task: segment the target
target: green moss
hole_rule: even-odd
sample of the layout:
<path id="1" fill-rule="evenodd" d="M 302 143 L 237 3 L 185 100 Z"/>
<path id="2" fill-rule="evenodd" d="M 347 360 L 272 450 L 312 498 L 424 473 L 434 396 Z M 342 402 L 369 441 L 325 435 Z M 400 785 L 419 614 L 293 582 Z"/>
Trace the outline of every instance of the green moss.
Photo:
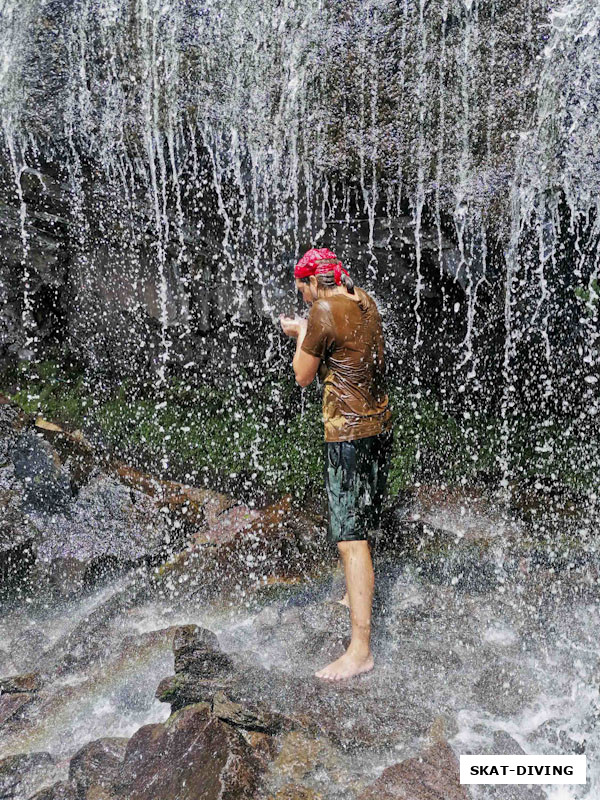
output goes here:
<path id="1" fill-rule="evenodd" d="M 162 391 L 127 380 L 109 394 L 84 382 L 83 374 L 62 369 L 58 363 L 49 361 L 35 365 L 23 364 L 9 380 L 20 388 L 11 396 L 25 411 L 42 414 L 52 421 L 79 428 L 110 453 L 144 470 L 241 495 L 251 495 L 257 489 L 274 497 L 288 492 L 298 497 L 323 490 L 323 437 L 319 389 L 312 386 L 301 394 L 292 377 L 253 380 L 241 371 L 232 385 L 194 386 L 181 379 L 171 381 Z M 425 398 L 416 402 L 397 387 L 391 394 L 395 426 L 395 442 L 388 489 L 392 498 L 420 482 L 497 484 L 500 478 L 501 420 L 465 415 L 460 419 L 444 411 L 435 400 Z M 510 467 L 524 484 L 540 480 L 575 491 L 586 491 L 595 479 L 584 467 L 593 461 L 588 451 L 599 444 L 584 436 L 579 439 L 559 426 L 522 418 L 513 427 L 509 444 Z"/>

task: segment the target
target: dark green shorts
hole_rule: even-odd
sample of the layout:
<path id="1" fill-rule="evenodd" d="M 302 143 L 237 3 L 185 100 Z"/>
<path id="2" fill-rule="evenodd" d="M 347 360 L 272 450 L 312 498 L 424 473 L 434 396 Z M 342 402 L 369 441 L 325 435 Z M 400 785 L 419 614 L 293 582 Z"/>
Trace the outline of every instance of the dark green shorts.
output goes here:
<path id="1" fill-rule="evenodd" d="M 329 505 L 329 537 L 332 542 L 368 540 L 369 532 L 379 528 L 382 508 L 386 487 L 394 433 L 390 431 L 379 435 L 346 442 L 325 442 L 325 480 Z"/>

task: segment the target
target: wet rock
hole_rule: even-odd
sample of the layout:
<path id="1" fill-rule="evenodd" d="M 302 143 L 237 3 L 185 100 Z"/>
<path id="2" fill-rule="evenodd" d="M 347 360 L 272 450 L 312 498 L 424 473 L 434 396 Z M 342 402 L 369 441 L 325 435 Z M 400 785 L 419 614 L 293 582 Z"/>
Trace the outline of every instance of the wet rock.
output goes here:
<path id="1" fill-rule="evenodd" d="M 208 601 L 216 597 L 237 597 L 250 591 L 258 593 L 273 583 L 280 584 L 323 571 L 332 554 L 325 537 L 325 530 L 317 527 L 300 512 L 292 508 L 291 497 L 285 497 L 279 502 L 260 510 L 259 514 L 249 526 L 244 525 L 233 538 L 227 541 L 209 545 L 197 542 L 164 565 L 155 578 L 156 590 L 168 596 L 191 596 L 197 601 Z"/>
<path id="2" fill-rule="evenodd" d="M 4 694 L 0 695 L 0 726 L 13 718 L 33 699 L 35 695 L 30 693 L 23 692 L 15 694 Z"/>
<path id="3" fill-rule="evenodd" d="M 245 505 L 241 504 L 225 510 L 221 513 L 213 516 L 203 530 L 196 534 L 195 541 L 200 542 L 222 543 L 231 541 L 244 532 L 250 529 L 253 522 L 260 518 L 260 512 Z"/>
<path id="4" fill-rule="evenodd" d="M 34 541 L 36 533 L 22 510 L 23 492 L 16 489 L 10 488 L 4 488 L 0 486 L 0 596 L 7 593 L 10 588 L 22 585 L 32 567 L 35 560 Z M 7 483 L 12 484 L 12 476 L 6 478 Z"/>
<path id="5" fill-rule="evenodd" d="M 44 662 L 49 671 L 61 673 L 88 663 L 99 656 L 105 647 L 105 637 L 112 622 L 116 616 L 123 614 L 140 604 L 147 596 L 147 588 L 142 582 L 132 579 L 129 584 L 115 593 L 93 610 L 76 625 L 74 629 L 48 649 L 44 655 Z"/>
<path id="6" fill-rule="evenodd" d="M 360 795 L 360 800 L 468 800 L 469 796 L 465 787 L 460 784 L 459 765 L 457 758 L 448 744 L 444 742 L 438 742 L 418 756 L 385 769 L 381 776 Z"/>
<path id="7" fill-rule="evenodd" d="M 81 797 L 73 785 L 63 781 L 59 781 L 51 786 L 36 793 L 30 800 L 81 800 Z M 100 796 L 93 800 L 109 800 L 107 798 Z"/>
<path id="8" fill-rule="evenodd" d="M 187 706 L 201 702 L 206 702 L 211 704 L 216 693 L 228 687 L 230 682 L 227 678 L 208 681 L 200 681 L 196 676 L 181 674 L 163 679 L 157 687 L 155 695 L 158 700 L 170 704 L 172 712 L 176 712 Z"/>
<path id="9" fill-rule="evenodd" d="M 486 796 L 491 800 L 545 800 L 546 794 L 540 786 L 515 785 L 492 785 L 486 786 Z M 518 742 L 505 731 L 494 731 L 492 746 L 481 746 L 477 748 L 476 754 L 487 755 L 522 755 L 526 753 Z"/>
<path id="10" fill-rule="evenodd" d="M 495 664 L 484 671 L 478 681 L 474 684 L 473 695 L 483 709 L 497 715 L 515 714 L 529 703 L 538 692 L 531 679 L 518 666 Z"/>
<path id="11" fill-rule="evenodd" d="M 76 790 L 79 797 L 91 799 L 91 791 L 94 790 L 93 798 L 99 798 L 101 793 L 109 794 L 113 790 L 114 784 L 119 777 L 128 744 L 127 738 L 103 738 L 89 743 L 76 753 L 70 761 L 69 770 L 69 781 Z"/>
<path id="12" fill-rule="evenodd" d="M 126 565 L 132 565 L 138 560 L 160 554 L 169 537 L 168 525 L 152 500 L 141 493 L 136 493 L 115 479 L 96 470 L 86 485 L 82 487 L 67 513 L 29 515 L 39 532 L 39 543 L 37 549 L 38 561 L 49 566 L 44 570 L 52 575 L 52 564 L 57 563 L 59 572 L 61 565 L 81 565 L 75 568 L 75 581 L 81 582 L 85 573 L 85 566 L 93 564 L 96 559 L 109 556 Z"/>
<path id="13" fill-rule="evenodd" d="M 41 688 L 42 682 L 39 673 L 29 673 L 29 674 L 0 678 L 0 694 L 11 694 L 29 692 L 36 692 Z"/>
<path id="14" fill-rule="evenodd" d="M 286 728 L 294 726 L 290 720 L 286 719 L 283 715 L 272 713 L 256 704 L 246 705 L 234 702 L 228 698 L 224 692 L 220 691 L 215 694 L 212 705 L 212 713 L 219 719 L 246 730 L 275 734 Z"/>
<path id="15" fill-rule="evenodd" d="M 215 695 L 230 687 L 239 680 L 240 674 L 234 667 L 232 659 L 221 650 L 216 636 L 212 631 L 193 625 L 180 626 L 174 636 L 173 645 L 175 660 L 175 675 L 163 679 L 156 690 L 156 697 L 163 702 L 170 703 L 173 711 L 198 702 L 206 702 L 212 705 Z"/>
<path id="16" fill-rule="evenodd" d="M 115 472 L 123 483 L 144 493 L 154 498 L 159 505 L 196 528 L 202 526 L 214 524 L 223 513 L 237 505 L 237 500 L 227 495 L 208 489 L 193 486 L 174 481 L 163 480 L 149 474 L 141 472 L 126 464 L 116 464 Z"/>
<path id="17" fill-rule="evenodd" d="M 259 708 L 262 716 L 268 711 L 269 726 L 276 719 L 283 722 L 284 727 L 296 727 L 315 734 L 321 734 L 346 748 L 392 746 L 400 742 L 409 742 L 424 733 L 429 722 L 418 708 L 392 692 L 387 682 L 378 682 L 372 675 L 351 685 L 333 686 L 319 682 L 312 674 L 301 678 L 284 670 L 263 668 L 238 656 L 221 660 L 212 638 L 204 632 L 196 634 L 193 626 L 186 626 L 185 633 L 181 638 L 186 642 L 192 642 L 197 634 L 202 640 L 197 662 L 192 662 L 193 645 L 187 645 L 185 670 L 161 682 L 156 697 L 177 709 L 196 702 L 214 703 L 218 693 L 223 692 L 229 709 L 235 709 L 238 719 L 252 720 L 252 724 L 257 724 L 256 716 Z M 223 701 L 217 697 L 217 709 Z"/>
<path id="18" fill-rule="evenodd" d="M 49 753 L 32 753 L 12 755 L 0 760 L 0 799 L 5 800 L 27 800 L 33 792 L 40 788 L 40 785 L 53 781 L 54 760 Z"/>
<path id="19" fill-rule="evenodd" d="M 269 796 L 269 800 L 323 800 L 323 795 L 315 790 L 313 789 L 296 784 L 286 784 L 273 795 Z"/>
<path id="20" fill-rule="evenodd" d="M 198 702 L 212 702 L 215 695 L 231 685 L 233 670 L 233 661 L 220 648 L 217 637 L 212 631 L 194 625 L 180 626 L 174 634 L 173 645 L 175 660 L 175 675 L 162 680 L 156 691 L 156 697 L 163 702 L 169 702 L 173 711 Z"/>
<path id="21" fill-rule="evenodd" d="M 303 731 L 295 730 L 288 733 L 283 737 L 279 751 L 271 767 L 272 773 L 285 779 L 296 785 L 305 780 L 316 771 L 324 770 L 329 775 L 334 776 L 339 766 L 339 754 L 328 740 L 317 736 L 307 736 Z"/>
<path id="22" fill-rule="evenodd" d="M 176 798 L 180 800 L 251 800 L 256 796 L 260 769 L 258 761 L 240 732 L 212 716 L 208 704 L 200 704 L 187 707 L 174 714 L 163 724 L 143 726 L 129 741 L 121 776 L 117 784 L 117 795 L 124 800 L 155 800 L 159 798 Z"/>
<path id="23" fill-rule="evenodd" d="M 70 595 L 92 585 L 101 579 L 138 564 L 164 559 L 173 542 L 182 545 L 181 535 L 175 536 L 157 501 L 145 492 L 124 484 L 117 476 L 109 475 L 101 468 L 109 466 L 77 432 L 71 433 L 52 423 L 17 411 L 13 403 L 0 404 L 0 592 L 22 591 L 24 587 L 35 585 L 37 591 L 47 589 L 60 596 Z"/>
<path id="24" fill-rule="evenodd" d="M 44 651 L 48 648 L 50 641 L 48 637 L 39 627 L 34 625 L 23 630 L 11 640 L 11 652 L 18 669 L 24 670 L 26 669 L 39 668 Z"/>
<path id="25" fill-rule="evenodd" d="M 217 636 L 212 631 L 192 625 L 178 627 L 173 640 L 173 647 L 176 674 L 184 672 L 204 678 L 209 679 L 228 673 L 232 668 L 232 659 L 220 650 Z"/>
<path id="26" fill-rule="evenodd" d="M 33 511 L 51 513 L 67 509 L 72 497 L 69 473 L 64 470 L 56 453 L 48 442 L 34 430 L 25 430 L 12 448 L 11 456 L 16 476 L 24 488 L 23 509 L 26 513 Z"/>

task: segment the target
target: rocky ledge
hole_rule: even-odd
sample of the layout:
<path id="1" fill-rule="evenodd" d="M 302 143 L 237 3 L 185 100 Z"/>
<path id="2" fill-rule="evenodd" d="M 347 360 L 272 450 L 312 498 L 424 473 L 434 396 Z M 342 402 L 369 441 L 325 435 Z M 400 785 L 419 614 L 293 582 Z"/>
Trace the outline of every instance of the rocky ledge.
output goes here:
<path id="1" fill-rule="evenodd" d="M 172 712 L 166 722 L 142 726 L 130 739 L 104 738 L 86 744 L 69 761 L 67 778 L 50 783 L 57 769 L 53 757 L 46 753 L 11 756 L 0 761 L 0 797 L 9 800 L 216 800 L 317 800 L 323 796 L 305 779 L 318 762 L 334 782 L 337 768 L 348 752 L 376 753 L 396 745 L 411 749 L 416 755 L 388 765 L 376 779 L 349 787 L 350 795 L 363 800 L 402 798 L 406 800 L 468 800 L 469 795 L 459 782 L 458 759 L 444 738 L 439 722 L 424 719 L 415 708 L 410 715 L 405 698 L 395 704 L 378 702 L 378 686 L 372 675 L 349 686 L 323 684 L 314 679 L 301 681 L 280 669 L 265 669 L 223 651 L 214 632 L 188 624 L 173 631 L 174 676 L 164 679 L 156 691 L 160 700 L 171 704 Z M 38 685 L 36 676 L 22 676 L 2 683 L 19 694 Z M 31 795 L 26 790 L 36 784 L 50 784 Z M 334 631 L 327 638 L 337 641 L 338 633 Z"/>

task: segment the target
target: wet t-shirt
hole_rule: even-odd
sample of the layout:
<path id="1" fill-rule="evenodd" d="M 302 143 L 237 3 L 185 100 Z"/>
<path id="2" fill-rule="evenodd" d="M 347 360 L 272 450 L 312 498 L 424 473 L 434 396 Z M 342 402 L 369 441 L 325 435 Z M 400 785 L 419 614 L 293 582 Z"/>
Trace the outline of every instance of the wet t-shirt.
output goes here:
<path id="1" fill-rule="evenodd" d="M 314 301 L 308 318 L 307 329 L 301 349 L 322 360 L 320 375 L 324 382 L 323 403 L 323 416 L 325 428 L 325 440 L 329 442 L 353 440 L 377 435 L 391 426 L 391 415 L 385 383 L 384 342 L 381 320 L 376 304 L 365 291 L 355 288 L 357 301 L 342 293 Z"/>

